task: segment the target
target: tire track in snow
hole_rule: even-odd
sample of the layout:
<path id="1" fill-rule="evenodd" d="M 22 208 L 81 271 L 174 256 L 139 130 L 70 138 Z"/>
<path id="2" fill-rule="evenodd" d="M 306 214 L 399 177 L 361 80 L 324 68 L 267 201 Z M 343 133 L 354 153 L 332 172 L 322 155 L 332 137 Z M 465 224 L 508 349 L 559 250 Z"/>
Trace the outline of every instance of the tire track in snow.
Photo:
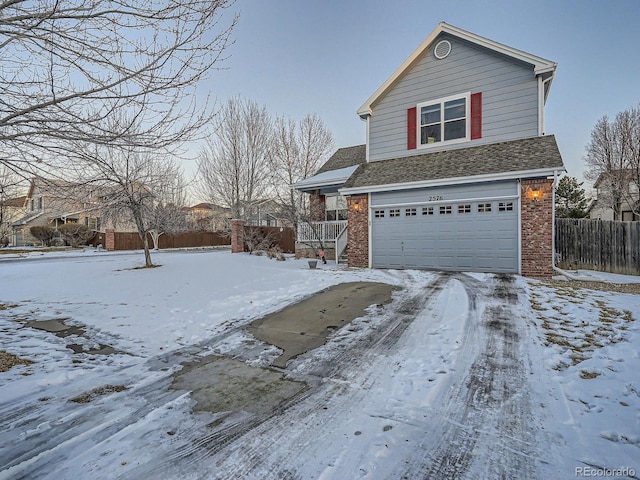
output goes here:
<path id="1" fill-rule="evenodd" d="M 536 465 L 534 437 L 530 430 L 531 421 L 528 376 L 524 361 L 521 357 L 518 329 L 524 326 L 512 307 L 517 301 L 518 295 L 511 276 L 498 275 L 488 287 L 465 275 L 456 276 L 463 284 L 474 308 L 470 309 L 463 349 L 459 357 L 463 364 L 459 364 L 451 388 L 438 402 L 442 407 L 434 417 L 424 444 L 426 460 L 412 462 L 401 478 L 510 478 L 516 475 L 520 478 L 536 478 Z M 475 308 L 483 296 L 489 299 L 482 313 Z"/>

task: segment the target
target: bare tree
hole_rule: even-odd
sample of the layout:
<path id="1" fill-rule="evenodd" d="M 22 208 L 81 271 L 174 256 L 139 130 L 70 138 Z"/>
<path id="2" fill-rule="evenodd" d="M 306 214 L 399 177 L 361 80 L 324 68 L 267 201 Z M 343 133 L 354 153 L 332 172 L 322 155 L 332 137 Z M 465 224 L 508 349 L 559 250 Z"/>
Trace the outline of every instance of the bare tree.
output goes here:
<path id="1" fill-rule="evenodd" d="M 639 199 L 640 185 L 640 105 L 625 110 L 616 116 L 616 122 L 621 133 L 621 141 L 624 145 L 627 184 L 623 192 L 623 197 L 627 204 L 636 215 L 640 215 L 640 203 Z"/>
<path id="2" fill-rule="evenodd" d="M 610 121 L 606 115 L 598 120 L 591 133 L 591 140 L 587 147 L 586 161 L 588 169 L 585 175 L 587 179 L 596 181 L 599 191 L 598 200 L 608 207 L 613 208 L 614 218 L 618 220 L 622 218 L 622 206 L 624 201 L 634 213 L 640 214 L 640 203 L 638 199 L 638 193 L 640 189 L 640 106 L 629 108 L 617 114 L 614 121 Z"/>
<path id="3" fill-rule="evenodd" d="M 586 178 L 596 182 L 600 189 L 598 200 L 605 206 L 612 208 L 614 213 L 614 219 L 619 219 L 621 215 L 621 204 L 625 189 L 628 185 L 625 169 L 625 146 L 621 140 L 621 133 L 616 122 L 611 122 L 606 115 L 598 120 L 591 133 L 591 138 L 587 148 L 587 153 L 585 158 L 588 169 L 585 173 Z"/>
<path id="4" fill-rule="evenodd" d="M 196 98 L 196 87 L 221 62 L 237 17 L 223 21 L 223 14 L 232 2 L 225 0 L 174 0 L 166 2 L 143 0 L 11 0 L 0 2 L 0 153 L 0 163 L 26 177 L 45 170 L 51 175 L 50 167 L 67 163 L 68 156 L 79 143 L 127 147 L 173 147 L 190 138 L 212 119 L 212 108 L 207 98 Z M 136 120 L 137 129 L 133 131 L 123 123 L 120 129 L 105 129 L 108 120 L 125 114 Z"/>
<path id="5" fill-rule="evenodd" d="M 22 179 L 6 166 L 0 163 L 0 246 L 8 244 L 12 231 L 11 223 L 15 220 L 13 212 L 22 210 L 16 202 L 20 192 L 24 187 Z"/>
<path id="6" fill-rule="evenodd" d="M 169 191 L 177 201 L 179 197 L 180 173 L 173 158 L 150 149 L 118 146 L 94 145 L 91 150 L 78 151 L 74 157 L 78 162 L 78 178 L 82 175 L 84 189 L 91 188 L 100 199 L 99 207 L 104 219 L 113 223 L 133 222 L 143 244 L 146 267 L 153 267 L 150 252 L 148 236 L 152 231 L 158 235 L 169 230 L 169 223 L 164 215 L 167 200 L 172 198 Z"/>
<path id="7" fill-rule="evenodd" d="M 261 107 L 254 101 L 234 97 L 228 101 L 218 114 L 213 136 L 207 140 L 199 155 L 198 168 L 199 189 L 201 196 L 210 202 L 230 207 L 232 218 L 250 218 L 252 205 L 263 198 L 270 188 L 269 166 L 268 161 L 272 135 L 272 122 L 265 106 Z"/>
<path id="8" fill-rule="evenodd" d="M 271 172 L 274 183 L 277 187 L 276 192 L 278 201 L 283 205 L 287 219 L 294 226 L 308 216 L 308 195 L 292 189 L 293 184 L 314 174 L 327 159 L 333 148 L 333 139 L 331 133 L 321 119 L 316 115 L 308 115 L 298 122 L 282 117 L 276 120 L 273 144 L 270 158 Z"/>
<path id="9" fill-rule="evenodd" d="M 154 249 L 158 251 L 159 245 L 159 237 L 164 234 L 172 234 L 187 230 L 187 223 L 183 208 L 186 206 L 186 188 L 183 176 L 175 166 L 168 169 L 168 172 L 174 171 L 174 174 L 159 184 L 154 185 L 154 194 L 155 200 L 148 210 L 147 214 L 146 223 L 148 227 L 148 231 L 152 238 Z"/>

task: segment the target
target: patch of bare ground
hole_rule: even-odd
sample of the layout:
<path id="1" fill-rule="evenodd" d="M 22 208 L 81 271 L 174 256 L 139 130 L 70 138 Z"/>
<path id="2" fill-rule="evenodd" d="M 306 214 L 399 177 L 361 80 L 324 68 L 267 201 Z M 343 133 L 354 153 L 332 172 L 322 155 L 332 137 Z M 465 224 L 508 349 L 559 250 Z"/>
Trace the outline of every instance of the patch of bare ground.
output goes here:
<path id="1" fill-rule="evenodd" d="M 587 289 L 596 290 L 615 291 L 628 290 L 621 293 L 630 293 L 635 288 L 640 294 L 640 284 L 614 284 L 602 282 L 578 282 L 555 281 L 551 282 L 542 282 L 543 287 L 552 289 L 563 301 L 562 305 L 544 303 L 539 294 L 533 289 L 530 294 L 530 302 L 541 322 L 546 346 L 560 347 L 568 353 L 553 368 L 560 371 L 579 364 L 592 357 L 596 351 L 608 345 L 626 341 L 626 333 L 629 323 L 635 320 L 630 310 L 619 310 L 608 305 L 603 296 L 590 294 Z M 577 303 L 586 305 L 590 311 L 594 312 L 594 318 L 574 318 L 565 311 L 569 303 Z M 589 372 L 581 375 L 583 379 L 596 378 Z"/>
<path id="2" fill-rule="evenodd" d="M 128 387 L 121 385 L 112 385 L 109 384 L 99 387 L 87 392 L 85 392 L 68 400 L 71 402 L 78 403 L 88 403 L 95 399 L 96 397 L 123 391 L 128 389 Z"/>
<path id="3" fill-rule="evenodd" d="M 574 289 L 587 289 L 603 291 L 610 291 L 619 293 L 640 294 L 640 283 L 635 283 L 621 284 L 605 282 L 577 281 L 553 280 L 547 284 L 554 287 L 566 287 Z"/>
<path id="4" fill-rule="evenodd" d="M 0 350 L 0 372 L 6 372 L 16 365 L 29 365 L 33 363 L 33 361 L 26 359 L 24 359 L 3 350 Z"/>

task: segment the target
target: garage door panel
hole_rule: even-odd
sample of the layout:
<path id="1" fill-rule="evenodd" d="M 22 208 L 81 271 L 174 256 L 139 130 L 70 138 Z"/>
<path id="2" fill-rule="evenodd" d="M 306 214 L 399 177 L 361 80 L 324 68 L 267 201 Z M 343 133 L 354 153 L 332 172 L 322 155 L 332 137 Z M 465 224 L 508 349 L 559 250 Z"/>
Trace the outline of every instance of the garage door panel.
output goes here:
<path id="1" fill-rule="evenodd" d="M 459 203 L 452 199 L 445 187 L 438 188 L 444 201 L 441 205 L 433 202 L 426 204 L 433 208 L 434 215 L 422 215 L 422 206 L 413 204 L 410 208 L 416 208 L 417 215 L 405 216 L 406 207 L 402 206 L 402 201 L 421 199 L 437 196 L 429 189 L 417 189 L 410 192 L 371 194 L 371 203 L 375 209 L 381 209 L 384 204 L 392 204 L 394 209 L 400 208 L 400 217 L 372 218 L 372 263 L 374 267 L 428 268 L 450 270 L 502 272 L 518 272 L 518 201 L 515 197 L 508 200 L 514 207 L 509 211 L 499 211 L 498 203 L 505 200 L 495 198 L 496 194 L 513 195 L 517 192 L 517 184 L 513 182 L 495 182 L 486 186 L 476 185 L 466 188 L 460 185 L 451 191 L 462 198 Z M 440 213 L 446 211 L 453 212 L 449 214 Z"/>

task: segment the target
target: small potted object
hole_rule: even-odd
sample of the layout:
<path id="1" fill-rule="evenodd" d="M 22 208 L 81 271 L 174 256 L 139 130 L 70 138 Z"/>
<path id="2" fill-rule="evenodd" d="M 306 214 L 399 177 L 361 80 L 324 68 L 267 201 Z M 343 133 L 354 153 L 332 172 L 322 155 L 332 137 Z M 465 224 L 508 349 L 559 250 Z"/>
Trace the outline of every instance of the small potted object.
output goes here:
<path id="1" fill-rule="evenodd" d="M 317 260 L 315 259 L 308 259 L 309 268 L 312 269 L 316 269 L 317 265 Z"/>

